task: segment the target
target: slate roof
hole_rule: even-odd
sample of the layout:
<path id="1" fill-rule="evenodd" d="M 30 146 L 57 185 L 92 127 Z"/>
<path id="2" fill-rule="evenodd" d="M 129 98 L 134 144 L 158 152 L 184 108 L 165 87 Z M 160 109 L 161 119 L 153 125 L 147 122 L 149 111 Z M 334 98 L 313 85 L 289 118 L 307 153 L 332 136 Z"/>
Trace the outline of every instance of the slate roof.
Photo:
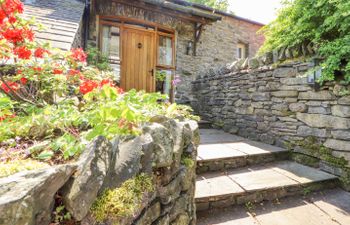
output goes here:
<path id="1" fill-rule="evenodd" d="M 70 50 L 76 35 L 79 29 L 80 22 L 81 22 L 84 11 L 85 5 L 83 2 L 76 0 L 25 0 L 24 15 L 25 18 L 30 18 L 35 17 L 37 22 L 44 25 L 45 29 L 41 31 L 38 31 L 37 27 L 34 27 L 36 38 L 39 42 L 50 42 L 53 48 L 59 48 L 65 50 Z"/>

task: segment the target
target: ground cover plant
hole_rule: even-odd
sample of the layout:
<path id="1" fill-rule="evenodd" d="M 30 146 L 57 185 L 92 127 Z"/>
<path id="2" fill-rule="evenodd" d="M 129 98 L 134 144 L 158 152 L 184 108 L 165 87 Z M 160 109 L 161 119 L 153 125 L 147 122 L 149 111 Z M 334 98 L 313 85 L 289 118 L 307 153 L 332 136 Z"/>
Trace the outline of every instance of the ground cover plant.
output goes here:
<path id="1" fill-rule="evenodd" d="M 266 37 L 266 41 L 260 52 L 267 52 L 275 49 L 288 48 L 293 49 L 303 44 L 305 45 L 312 44 L 317 50 L 317 54 L 323 61 L 321 64 L 323 71 L 320 81 L 330 81 L 339 78 L 346 83 L 350 83 L 350 1 L 346 0 L 284 0 L 284 6 L 280 11 L 277 19 L 268 25 L 262 30 Z"/>
<path id="2" fill-rule="evenodd" d="M 0 0 L 0 143 L 0 177 L 9 175 L 23 169 L 30 169 L 45 165 L 40 164 L 32 165 L 33 160 L 50 165 L 63 163 L 76 159 L 90 141 L 100 135 L 111 138 L 121 134 L 138 134 L 142 125 L 147 122 L 155 115 L 166 115 L 176 117 L 178 112 L 185 113 L 187 109 L 166 103 L 158 103 L 167 98 L 163 95 L 156 93 L 137 92 L 133 90 L 125 92 L 114 84 L 112 72 L 108 72 L 108 66 L 104 65 L 102 67 L 107 69 L 106 73 L 86 64 L 87 56 L 82 49 L 72 49 L 69 53 L 53 49 L 48 45 L 36 42 L 33 30 L 33 21 L 22 19 L 23 5 L 19 0 Z"/>

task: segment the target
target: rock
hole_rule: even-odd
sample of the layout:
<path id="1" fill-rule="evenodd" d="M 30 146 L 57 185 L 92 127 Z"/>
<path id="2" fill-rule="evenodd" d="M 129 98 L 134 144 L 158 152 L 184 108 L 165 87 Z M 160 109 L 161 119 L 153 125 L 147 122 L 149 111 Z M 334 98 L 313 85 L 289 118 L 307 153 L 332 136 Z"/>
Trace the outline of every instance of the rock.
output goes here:
<path id="1" fill-rule="evenodd" d="M 233 72 L 234 72 L 240 69 L 245 60 L 246 59 L 240 59 L 236 61 L 231 64 L 228 68 L 230 70 Z"/>
<path id="2" fill-rule="evenodd" d="M 340 130 L 333 130 L 335 131 L 331 131 L 331 135 L 336 139 L 346 140 L 350 140 L 350 131 Z"/>
<path id="3" fill-rule="evenodd" d="M 188 202 L 190 202 L 188 196 L 184 195 L 185 196 L 180 196 L 179 198 L 175 200 L 175 204 L 174 205 L 170 211 L 169 216 L 170 214 L 170 220 L 174 220 L 175 219 L 181 214 L 186 213 L 187 209 Z"/>
<path id="4" fill-rule="evenodd" d="M 350 152 L 349 152 L 334 151 L 333 150 L 332 155 L 338 158 L 343 158 L 348 162 L 347 165 L 349 168 L 350 164 Z"/>
<path id="5" fill-rule="evenodd" d="M 257 58 L 253 58 L 248 61 L 248 65 L 250 69 L 255 69 L 259 67 L 259 62 Z"/>
<path id="6" fill-rule="evenodd" d="M 276 78 L 281 78 L 294 77 L 298 74 L 297 73 L 295 68 L 278 68 L 274 70 L 273 75 Z"/>
<path id="7" fill-rule="evenodd" d="M 294 97 L 298 96 L 298 91 L 277 91 L 270 93 L 273 95 L 271 96 L 278 97 Z"/>
<path id="8" fill-rule="evenodd" d="M 171 165 L 173 161 L 173 152 L 174 142 L 169 131 L 163 126 L 159 124 L 151 124 L 151 125 L 144 127 L 143 130 L 145 134 L 149 133 L 152 137 L 154 144 L 154 163 L 153 167 L 156 168 L 167 167 L 171 166 Z"/>
<path id="9" fill-rule="evenodd" d="M 55 166 L 38 170 L 21 172 L 8 177 L 2 178 L 0 180 L 0 224 L 9 225 L 11 224 L 16 225 L 28 225 L 49 224 L 52 210 L 54 205 L 54 197 L 57 191 L 65 184 L 76 168 L 76 166 L 68 164 L 68 165 Z"/>
<path id="10" fill-rule="evenodd" d="M 180 174 L 173 179 L 170 183 L 165 186 L 158 188 L 158 195 L 162 204 L 165 205 L 171 202 L 175 199 L 178 198 L 182 189 L 181 186 L 184 173 L 183 169 L 182 171 L 182 175 Z"/>
<path id="11" fill-rule="evenodd" d="M 266 65 L 272 64 L 274 62 L 273 59 L 273 53 L 271 52 L 267 52 L 269 53 L 265 53 L 262 57 L 262 62 Z"/>
<path id="12" fill-rule="evenodd" d="M 154 225 L 169 225 L 170 221 L 169 215 L 167 213 L 166 215 L 160 218 L 155 222 L 154 221 Z"/>
<path id="13" fill-rule="evenodd" d="M 297 113 L 297 119 L 307 124 L 308 126 L 318 128 L 323 128 L 342 129 L 349 129 L 350 127 L 350 119 L 341 118 L 328 115 L 318 114 Z"/>
<path id="14" fill-rule="evenodd" d="M 62 191 L 64 204 L 68 210 L 76 220 L 80 221 L 86 216 L 91 206 L 95 200 L 100 190 L 104 183 L 112 162 L 112 147 L 110 142 L 105 138 L 100 136 L 94 141 L 90 145 L 82 154 L 76 164 L 78 166 L 77 171 L 70 179 L 64 187 Z"/>
<path id="15" fill-rule="evenodd" d="M 337 84 L 335 84 L 333 88 L 333 93 L 334 95 L 340 97 L 338 96 L 342 96 L 342 92 L 347 89 L 345 88 L 347 87 Z"/>
<path id="16" fill-rule="evenodd" d="M 308 113 L 321 114 L 330 114 L 331 111 L 330 108 L 318 107 L 309 107 L 308 112 Z"/>
<path id="17" fill-rule="evenodd" d="M 298 135 L 306 137 L 308 136 L 323 137 L 328 137 L 326 129 L 311 128 L 307 126 L 299 126 L 297 132 Z"/>
<path id="18" fill-rule="evenodd" d="M 146 210 L 144 213 L 139 219 L 136 223 L 133 224 L 137 225 L 149 225 L 151 224 L 160 217 L 161 207 L 160 203 L 158 202 L 156 202 L 148 208 Z"/>
<path id="19" fill-rule="evenodd" d="M 286 49 L 287 48 L 283 47 L 279 50 L 279 54 L 278 59 L 280 61 L 284 61 L 286 58 L 285 51 Z"/>
<path id="20" fill-rule="evenodd" d="M 350 117 L 350 106 L 334 105 L 336 106 L 332 106 L 331 110 L 333 115 L 341 117 Z"/>
<path id="21" fill-rule="evenodd" d="M 282 84 L 289 85 L 306 85 L 307 83 L 307 78 L 305 77 L 296 77 L 294 78 L 281 78 L 280 81 Z"/>
<path id="22" fill-rule="evenodd" d="M 335 98 L 331 92 L 327 91 L 321 91 L 317 92 L 311 91 L 307 91 L 309 92 L 300 92 L 298 98 L 298 99 L 303 100 L 317 100 L 321 101 L 334 100 Z"/>
<path id="23" fill-rule="evenodd" d="M 305 112 L 307 110 L 307 106 L 303 103 L 291 103 L 289 106 L 290 111 L 295 112 Z"/>
<path id="24" fill-rule="evenodd" d="M 115 162 L 108 176 L 110 180 L 106 182 L 109 183 L 108 188 L 116 188 L 120 186 L 124 182 L 132 178 L 137 175 L 141 168 L 141 157 L 145 154 L 142 152 L 144 144 L 150 142 L 149 137 L 146 133 L 140 137 L 134 137 L 132 136 L 121 138 L 117 144 L 117 149 L 115 158 Z"/>
<path id="25" fill-rule="evenodd" d="M 345 105 L 350 105 L 350 95 L 342 97 L 338 100 L 338 104 Z"/>
<path id="26" fill-rule="evenodd" d="M 269 101 L 271 97 L 270 94 L 271 93 L 261 92 L 256 92 L 254 93 L 253 93 L 251 97 L 253 101 Z"/>
<path id="27" fill-rule="evenodd" d="M 247 57 L 242 65 L 241 65 L 240 69 L 244 70 L 248 68 L 249 57 L 248 59 Z"/>
<path id="28" fill-rule="evenodd" d="M 327 139 L 325 143 L 324 142 L 324 146 L 332 149 L 342 151 L 346 151 L 350 152 L 350 141 L 345 141 L 333 139 Z"/>
<path id="29" fill-rule="evenodd" d="M 172 225 L 188 225 L 190 221 L 190 220 L 189 216 L 186 214 L 182 214 L 178 216 L 175 220 L 170 223 Z"/>

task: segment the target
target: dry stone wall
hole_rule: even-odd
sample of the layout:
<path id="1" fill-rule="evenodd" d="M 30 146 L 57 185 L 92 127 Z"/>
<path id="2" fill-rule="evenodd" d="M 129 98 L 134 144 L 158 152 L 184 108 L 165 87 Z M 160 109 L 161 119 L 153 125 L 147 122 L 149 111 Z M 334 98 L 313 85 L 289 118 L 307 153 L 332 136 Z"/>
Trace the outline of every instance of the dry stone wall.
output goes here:
<path id="1" fill-rule="evenodd" d="M 192 84 L 195 95 L 195 100 L 192 104 L 195 109 L 203 118 L 212 122 L 217 127 L 223 128 L 225 131 L 255 140 L 288 148 L 292 150 L 294 159 L 303 163 L 319 167 L 327 171 L 342 177 L 344 186 L 349 185 L 350 177 L 350 98 L 349 94 L 350 87 L 336 82 L 326 83 L 317 91 L 307 83 L 307 74 L 310 68 L 310 63 L 292 62 L 284 63 L 277 66 L 263 65 L 273 61 L 274 57 L 271 53 L 261 58 L 239 61 L 218 70 L 212 70 L 201 76 Z M 276 59 L 280 55 L 276 54 Z"/>
<path id="2" fill-rule="evenodd" d="M 116 137 L 113 141 L 109 141 L 103 137 L 99 137 L 89 145 L 77 162 L 30 171 L 18 173 L 14 175 L 0 179 L 0 225 L 42 225 L 51 223 L 55 202 L 55 196 L 61 196 L 65 207 L 77 223 L 86 225 L 93 224 L 110 224 L 165 225 L 169 224 L 178 225 L 192 225 L 196 224 L 195 206 L 194 199 L 197 147 L 199 143 L 199 133 L 197 123 L 193 121 L 169 119 L 165 117 L 159 116 L 152 119 L 152 123 L 145 125 L 141 136 L 130 136 Z M 140 205 L 133 214 L 114 218 L 112 214 L 108 220 L 101 223 L 97 223 L 90 209 L 98 197 L 106 190 L 113 190 L 119 187 L 129 180 L 141 174 L 147 175 L 153 183 L 153 191 L 144 194 Z"/>

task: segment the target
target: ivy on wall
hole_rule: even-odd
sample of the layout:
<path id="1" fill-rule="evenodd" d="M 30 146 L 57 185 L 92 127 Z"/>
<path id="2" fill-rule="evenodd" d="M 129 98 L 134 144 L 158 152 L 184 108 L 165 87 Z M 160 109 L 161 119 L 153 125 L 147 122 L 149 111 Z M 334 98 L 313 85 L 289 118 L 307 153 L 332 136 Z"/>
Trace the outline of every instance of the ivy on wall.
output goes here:
<path id="1" fill-rule="evenodd" d="M 260 51 L 262 53 L 285 47 L 292 48 L 304 44 L 312 43 L 317 48 L 318 56 L 324 59 L 321 65 L 323 69 L 322 77 L 319 82 L 334 80 L 336 76 L 341 76 L 346 83 L 350 83 L 350 0 L 285 0 L 283 3 L 284 7 L 279 12 L 277 19 L 262 29 L 262 33 L 266 35 L 266 41 Z"/>

